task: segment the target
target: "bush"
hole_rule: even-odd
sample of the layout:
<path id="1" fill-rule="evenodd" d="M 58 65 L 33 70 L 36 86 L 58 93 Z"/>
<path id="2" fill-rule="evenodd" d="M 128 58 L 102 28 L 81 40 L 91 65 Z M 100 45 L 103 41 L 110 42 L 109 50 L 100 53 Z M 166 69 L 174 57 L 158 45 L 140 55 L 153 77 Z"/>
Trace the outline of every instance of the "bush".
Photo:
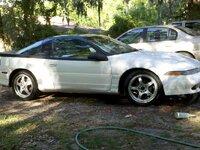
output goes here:
<path id="1" fill-rule="evenodd" d="M 70 29 L 66 32 L 63 34 L 70 34 L 68 35 L 77 34 L 106 34 L 104 32 L 106 31 L 96 28 L 86 27 L 82 27 L 76 26 L 72 29 Z"/>
<path id="2" fill-rule="evenodd" d="M 115 38 L 124 32 L 132 28 L 134 28 L 138 26 L 139 26 L 139 22 L 138 24 L 134 19 L 129 16 L 120 16 L 116 15 L 114 18 L 115 22 L 115 24 L 111 26 L 107 33 L 108 34 L 112 37 Z"/>
<path id="3" fill-rule="evenodd" d="M 16 50 L 20 49 L 37 41 L 51 36 L 58 35 L 58 32 L 53 28 L 49 25 L 42 25 L 37 21 L 37 17 L 31 17 L 26 20 L 20 17 L 15 17 L 11 10 L 11 12 L 10 12 L 0 16 L 0 28 L 1 38 L 3 39 L 4 45 L 6 48 L 7 46 L 6 50 Z"/>
<path id="4" fill-rule="evenodd" d="M 56 30 L 49 25 L 47 25 L 35 24 L 33 28 L 29 30 L 31 31 L 28 31 L 32 33 L 25 34 L 28 32 L 24 32 L 24 34 L 20 34 L 16 37 L 18 38 L 12 39 L 13 42 L 12 47 L 16 49 L 20 49 L 31 44 L 35 42 L 43 39 L 49 37 L 54 36 L 59 34 Z"/>

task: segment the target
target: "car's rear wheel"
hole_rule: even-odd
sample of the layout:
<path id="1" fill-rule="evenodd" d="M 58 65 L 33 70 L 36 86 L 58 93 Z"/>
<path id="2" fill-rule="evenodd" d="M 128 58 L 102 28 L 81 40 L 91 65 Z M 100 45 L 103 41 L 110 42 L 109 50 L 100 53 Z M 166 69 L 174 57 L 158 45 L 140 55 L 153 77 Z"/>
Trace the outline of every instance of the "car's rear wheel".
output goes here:
<path id="1" fill-rule="evenodd" d="M 13 91 L 15 94 L 16 95 L 22 99 L 26 100 L 30 100 L 35 98 L 37 94 L 38 90 L 37 82 L 36 82 L 34 78 L 29 72 L 25 71 L 19 71 L 21 72 L 16 73 L 13 78 L 12 83 L 12 87 Z"/>
<path id="2" fill-rule="evenodd" d="M 130 74 L 127 78 L 125 82 L 125 90 L 126 94 L 131 102 L 137 105 L 142 106 L 146 106 L 148 105 L 157 103 L 162 94 L 163 94 L 162 85 L 159 79 L 156 75 L 151 72 L 147 71 L 143 70 L 145 71 L 137 71 Z"/>

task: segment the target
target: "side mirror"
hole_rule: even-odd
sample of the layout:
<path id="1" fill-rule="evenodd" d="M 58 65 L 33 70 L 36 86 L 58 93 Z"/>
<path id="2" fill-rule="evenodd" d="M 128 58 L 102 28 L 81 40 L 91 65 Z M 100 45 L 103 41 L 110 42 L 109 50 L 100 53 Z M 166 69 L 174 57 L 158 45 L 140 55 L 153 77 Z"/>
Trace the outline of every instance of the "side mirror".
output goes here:
<path id="1" fill-rule="evenodd" d="M 105 55 L 100 53 L 94 52 L 92 52 L 88 57 L 88 59 L 99 61 L 107 61 L 108 59 Z"/>

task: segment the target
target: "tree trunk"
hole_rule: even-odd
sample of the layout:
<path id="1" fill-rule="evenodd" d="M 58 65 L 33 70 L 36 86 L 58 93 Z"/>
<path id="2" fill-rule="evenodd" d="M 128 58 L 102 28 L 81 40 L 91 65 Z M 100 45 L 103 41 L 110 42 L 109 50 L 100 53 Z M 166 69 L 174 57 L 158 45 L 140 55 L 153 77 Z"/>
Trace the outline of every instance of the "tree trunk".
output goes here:
<path id="1" fill-rule="evenodd" d="M 162 24 L 162 8 L 163 0 L 158 0 L 157 6 L 157 10 L 158 18 L 157 23 L 158 25 Z"/>
<path id="2" fill-rule="evenodd" d="M 101 5 L 102 5 L 100 1 L 101 0 L 98 0 L 98 15 L 99 27 L 101 26 Z"/>
<path id="3" fill-rule="evenodd" d="M 0 12 L 0 39 L 1 37 L 3 41 L 4 38 L 3 25 L 2 15 L 1 14 L 1 9 Z"/>

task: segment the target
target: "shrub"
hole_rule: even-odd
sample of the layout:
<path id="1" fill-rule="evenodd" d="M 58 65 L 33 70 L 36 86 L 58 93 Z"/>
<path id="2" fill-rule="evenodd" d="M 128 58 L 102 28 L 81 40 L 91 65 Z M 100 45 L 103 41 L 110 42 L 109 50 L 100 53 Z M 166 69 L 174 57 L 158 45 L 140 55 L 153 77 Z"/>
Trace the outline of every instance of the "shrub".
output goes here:
<path id="1" fill-rule="evenodd" d="M 3 39 L 4 45 L 6 48 L 7 46 L 6 50 L 15 50 L 20 49 L 37 41 L 51 36 L 58 35 L 58 32 L 53 28 L 49 25 L 42 25 L 37 21 L 37 17 L 32 16 L 26 20 L 22 19 L 24 18 L 14 16 L 12 12 L 10 12 L 0 16 L 0 28 L 1 38 Z"/>
<path id="2" fill-rule="evenodd" d="M 115 38 L 124 32 L 132 28 L 136 28 L 135 27 L 139 26 L 139 22 L 138 24 L 132 17 L 128 16 L 119 16 L 117 14 L 114 18 L 115 22 L 115 24 L 111 26 L 107 33 L 108 34 L 112 37 Z"/>

